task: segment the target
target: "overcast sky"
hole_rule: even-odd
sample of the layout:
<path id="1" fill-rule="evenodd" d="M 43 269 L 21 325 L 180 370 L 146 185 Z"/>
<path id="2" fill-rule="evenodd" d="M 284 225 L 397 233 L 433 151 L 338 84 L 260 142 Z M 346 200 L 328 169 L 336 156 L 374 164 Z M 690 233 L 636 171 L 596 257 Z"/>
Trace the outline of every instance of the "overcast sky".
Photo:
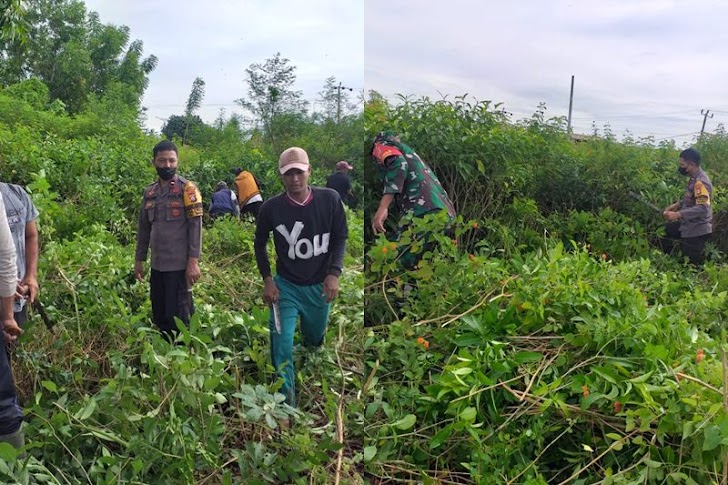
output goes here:
<path id="1" fill-rule="evenodd" d="M 393 100 L 395 93 L 441 99 L 441 93 L 452 97 L 467 94 L 477 99 L 498 102 L 517 119 L 531 116 L 541 101 L 547 103 L 546 117 L 568 116 L 570 77 L 575 76 L 572 124 L 576 133 L 591 133 L 594 120 L 601 131 L 606 122 L 619 138 L 628 130 L 636 137 L 651 135 L 658 139 L 673 138 L 680 147 L 691 142 L 703 123 L 702 109 L 715 114 L 707 119 L 705 132 L 712 132 L 719 123 L 728 123 L 728 28 L 728 2 L 700 0 L 682 1 L 660 0 L 521 0 L 513 1 L 453 0 L 446 2 L 427 0 L 367 0 L 365 16 L 365 89 L 374 90 Z"/>
<path id="2" fill-rule="evenodd" d="M 132 38 L 144 41 L 144 55 L 155 54 L 159 59 L 157 67 L 152 73 L 142 104 L 148 108 L 147 127 L 159 131 L 164 119 L 173 114 L 182 115 L 194 80 L 197 76 L 205 80 L 205 96 L 201 109 L 197 112 L 204 121 L 211 123 L 218 117 L 221 108 L 226 109 L 226 115 L 244 112 L 233 100 L 246 96 L 245 70 L 251 63 L 262 63 L 279 52 L 296 68 L 296 89 L 303 91 L 304 97 L 313 103 L 323 88 L 326 78 L 333 76 L 345 86 L 359 90 L 363 89 L 364 21 L 364 5 L 362 0 L 207 0 L 203 2 L 187 0 L 159 0 L 137 1 L 111 0 L 83 0 L 89 10 L 98 12 L 103 23 L 129 26 Z"/>

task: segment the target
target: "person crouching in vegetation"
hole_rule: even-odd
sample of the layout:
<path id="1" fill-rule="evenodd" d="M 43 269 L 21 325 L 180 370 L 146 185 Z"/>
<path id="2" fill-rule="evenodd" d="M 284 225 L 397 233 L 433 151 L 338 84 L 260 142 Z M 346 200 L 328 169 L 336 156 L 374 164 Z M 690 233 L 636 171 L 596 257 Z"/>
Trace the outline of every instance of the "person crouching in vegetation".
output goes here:
<path id="1" fill-rule="evenodd" d="M 254 175 L 250 171 L 245 171 L 241 168 L 237 168 L 232 171 L 236 175 L 235 183 L 241 216 L 248 213 L 252 215 L 254 219 L 257 219 L 258 213 L 260 208 L 263 203 L 263 198 L 261 192 L 262 185 Z"/>
<path id="2" fill-rule="evenodd" d="M 286 191 L 264 202 L 258 215 L 254 246 L 257 265 L 264 282 L 263 301 L 272 308 L 269 322 L 272 362 L 283 381 L 282 391 L 288 404 L 295 406 L 295 372 L 293 362 L 294 331 L 299 317 L 304 347 L 318 347 L 323 344 L 331 303 L 338 294 L 348 231 L 344 207 L 337 192 L 331 189 L 308 185 L 311 169 L 306 151 L 297 147 L 292 147 L 281 153 L 279 160 L 279 172 Z M 266 246 L 272 230 L 276 256 L 276 277 L 272 276 Z"/>
<path id="3" fill-rule="evenodd" d="M 688 258 L 692 264 L 698 266 L 702 264 L 704 260 L 703 250 L 705 245 L 712 233 L 712 185 L 710 179 L 700 166 L 701 158 L 699 152 L 691 147 L 680 153 L 678 172 L 684 176 L 689 176 L 687 187 L 683 199 L 667 207 L 662 214 L 665 220 L 666 237 L 660 238 L 660 246 L 663 251 L 670 254 L 677 248 Z"/>
<path id="4" fill-rule="evenodd" d="M 403 215 L 399 222 L 398 230 L 393 239 L 398 240 L 403 231 L 407 228 L 411 217 L 420 217 L 446 210 L 450 222 L 456 217 L 456 212 L 453 204 L 435 174 L 415 152 L 412 148 L 405 144 L 392 131 L 384 131 L 377 134 L 371 148 L 371 155 L 379 167 L 379 175 L 383 185 L 383 193 L 377 210 L 372 219 L 371 226 L 375 234 L 386 232 L 384 224 L 388 216 L 391 203 L 396 200 Z M 414 268 L 421 258 L 421 254 L 425 252 L 429 246 L 426 240 L 424 249 L 416 254 L 406 251 L 400 257 L 401 263 L 406 270 Z M 443 232 L 449 231 L 444 227 Z M 427 234 L 421 236 L 426 239 Z"/>
<path id="5" fill-rule="evenodd" d="M 203 208 L 201 195 L 196 185 L 177 174 L 178 160 L 178 151 L 175 144 L 166 140 L 158 143 L 153 150 L 153 163 L 159 179 L 145 188 L 139 215 L 134 273 L 138 281 L 144 281 L 147 250 L 151 246 L 150 296 L 152 307 L 153 321 L 168 339 L 172 339 L 177 329 L 174 318 L 178 318 L 187 324 L 194 311 L 191 289 L 200 277 L 199 259 L 202 245 L 201 236 Z"/>
<path id="6" fill-rule="evenodd" d="M 6 349 L 6 344 L 15 340 L 22 331 L 15 321 L 13 316 L 14 300 L 17 284 L 17 270 L 16 253 L 2 197 L 0 193 L 0 323 L 2 330 L 0 348 L 0 442 L 8 443 L 17 449 L 24 446 L 24 435 L 22 429 L 23 415 L 18 403 L 17 394 L 8 356 Z"/>
<path id="7" fill-rule="evenodd" d="M 211 195 L 211 205 L 209 211 L 210 216 L 214 219 L 227 214 L 237 218 L 240 212 L 236 195 L 232 190 L 228 189 L 227 184 L 223 181 L 219 181 L 216 187 L 216 191 Z"/>

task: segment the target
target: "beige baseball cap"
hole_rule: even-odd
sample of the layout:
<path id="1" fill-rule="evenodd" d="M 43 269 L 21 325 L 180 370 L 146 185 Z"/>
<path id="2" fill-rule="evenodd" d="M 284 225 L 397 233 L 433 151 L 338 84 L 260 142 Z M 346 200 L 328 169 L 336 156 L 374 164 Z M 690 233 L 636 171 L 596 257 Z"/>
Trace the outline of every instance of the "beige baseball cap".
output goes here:
<path id="1" fill-rule="evenodd" d="M 306 151 L 298 147 L 291 147 L 282 152 L 279 158 L 279 170 L 280 174 L 284 174 L 291 169 L 299 169 L 303 171 L 308 171 L 309 167 L 309 159 Z"/>

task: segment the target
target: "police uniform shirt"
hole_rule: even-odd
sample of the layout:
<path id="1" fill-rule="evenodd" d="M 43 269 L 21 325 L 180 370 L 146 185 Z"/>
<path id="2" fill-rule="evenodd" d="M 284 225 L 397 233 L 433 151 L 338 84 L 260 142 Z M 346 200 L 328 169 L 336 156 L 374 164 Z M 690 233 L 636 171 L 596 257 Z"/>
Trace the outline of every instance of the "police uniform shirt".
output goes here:
<path id="1" fill-rule="evenodd" d="M 201 250 L 202 198 L 195 184 L 176 175 L 169 183 L 164 185 L 157 181 L 145 189 L 139 217 L 136 256 L 137 262 L 146 260 L 147 247 L 151 247 L 151 266 L 154 270 L 167 272 L 185 270 L 190 257 L 199 259 Z"/>

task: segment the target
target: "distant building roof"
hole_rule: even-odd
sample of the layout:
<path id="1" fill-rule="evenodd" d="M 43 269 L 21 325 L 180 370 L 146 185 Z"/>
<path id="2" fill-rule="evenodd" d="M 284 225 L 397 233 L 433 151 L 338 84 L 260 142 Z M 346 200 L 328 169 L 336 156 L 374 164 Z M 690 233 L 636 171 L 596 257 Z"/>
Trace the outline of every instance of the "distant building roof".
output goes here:
<path id="1" fill-rule="evenodd" d="M 569 135 L 571 139 L 575 142 L 583 142 L 593 140 L 597 138 L 596 136 L 592 135 L 580 134 L 574 133 L 570 133 Z"/>

